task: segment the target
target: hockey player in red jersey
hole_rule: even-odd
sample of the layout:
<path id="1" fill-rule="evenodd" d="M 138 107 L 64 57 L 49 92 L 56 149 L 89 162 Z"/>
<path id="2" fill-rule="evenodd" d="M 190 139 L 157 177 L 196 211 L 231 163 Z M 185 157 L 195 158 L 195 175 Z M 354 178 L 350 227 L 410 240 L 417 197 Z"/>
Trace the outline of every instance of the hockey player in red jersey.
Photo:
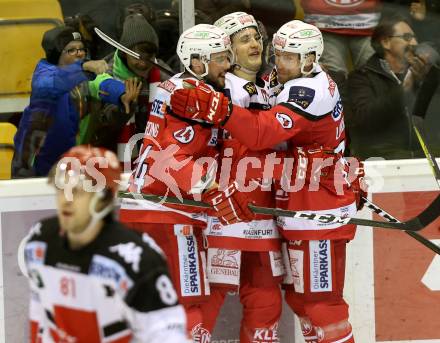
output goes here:
<path id="1" fill-rule="evenodd" d="M 251 222 L 242 222 L 231 225 L 222 225 L 216 217 L 210 217 L 205 232 L 209 244 L 207 265 L 208 277 L 211 288 L 211 296 L 208 301 L 202 308 L 205 315 L 206 328 L 211 332 L 228 291 L 238 292 L 243 309 L 240 333 L 240 342 L 245 343 L 279 342 L 277 329 L 282 305 L 280 284 L 284 270 L 280 249 L 281 239 L 273 217 L 261 215 Z M 252 109 L 269 109 L 269 97 L 262 79 L 257 82 L 257 75 L 262 63 L 262 42 L 257 23 L 253 16 L 243 12 L 233 12 L 222 17 L 213 24 L 223 29 L 230 37 L 235 58 L 230 72 L 226 73 L 226 84 L 224 92 L 231 100 L 233 104 Z M 231 162 L 235 166 L 248 149 L 224 130 L 221 148 L 222 152 L 220 161 Z M 275 205 L 273 193 L 269 190 L 264 191 L 260 189 L 263 179 L 245 180 L 251 184 L 255 183 L 258 187 L 250 193 L 245 193 L 247 197 L 255 201 L 257 205 L 271 207 Z M 237 175 L 234 167 L 230 176 Z"/>
<path id="2" fill-rule="evenodd" d="M 210 202 L 214 201 L 218 210 L 216 215 L 221 216 L 222 220 L 232 223 L 238 220 L 245 220 L 253 216 L 247 207 L 239 208 L 246 198 L 236 191 L 234 182 L 224 191 L 217 191 L 214 187 L 209 193 L 206 189 L 215 184 L 216 162 L 218 151 L 219 130 L 211 125 L 206 125 L 182 120 L 171 115 L 164 119 L 171 93 L 177 89 L 182 88 L 184 79 L 190 77 L 194 81 L 201 79 L 207 81 L 206 89 L 208 93 L 212 88 L 223 89 L 225 84 L 225 75 L 231 64 L 232 54 L 229 37 L 220 29 L 211 25 L 199 24 L 183 32 L 178 42 L 177 53 L 186 71 L 160 84 L 152 108 L 145 132 L 140 156 L 130 181 L 129 192 L 180 197 L 186 199 L 200 199 L 203 192 L 203 200 Z M 188 326 L 196 342 L 208 342 L 211 334 L 204 327 L 200 305 L 206 301 L 210 293 L 209 284 L 206 275 L 206 243 L 201 234 L 207 223 L 206 209 L 181 205 L 171 206 L 148 201 L 141 199 L 124 199 L 121 208 L 121 220 L 134 229 L 149 233 L 166 253 L 172 276 L 180 301 L 184 306 L 188 315 Z M 219 104 L 228 107 L 228 99 Z"/>
<path id="3" fill-rule="evenodd" d="M 46 219 L 34 225 L 20 246 L 19 253 L 20 266 L 29 279 L 31 291 L 30 302 L 30 343 L 56 342 L 94 343 L 107 342 L 122 343 L 126 342 L 173 343 L 188 343 L 184 308 L 178 304 L 178 298 L 169 276 L 165 259 L 162 252 L 148 235 L 141 236 L 125 227 L 113 219 L 114 198 L 118 189 L 121 171 L 117 157 L 113 152 L 99 148 L 78 146 L 68 150 L 52 170 L 49 180 L 56 188 L 57 216 Z"/>
<path id="4" fill-rule="evenodd" d="M 196 88 L 176 91 L 171 98 L 173 112 L 185 117 L 213 123 L 226 129 L 237 139 L 251 149 L 257 150 L 266 149 L 285 141 L 292 148 L 296 147 L 301 154 L 313 151 L 315 147 L 331 147 L 335 153 L 343 153 L 345 146 L 345 136 L 342 104 L 336 84 L 320 67 L 317 62 L 323 51 L 323 44 L 321 32 L 314 26 L 296 20 L 284 24 L 274 36 L 273 43 L 278 80 L 283 85 L 277 92 L 277 105 L 267 111 L 258 111 L 257 115 L 251 111 L 235 106 L 225 111 L 217 107 L 216 111 L 212 111 L 212 96 Z M 304 336 L 307 342 L 354 342 L 351 326 L 348 320 L 348 306 L 342 297 L 344 283 L 346 243 L 354 237 L 355 229 L 354 225 L 324 224 L 295 218 L 277 217 L 278 225 L 287 241 L 288 259 L 293 278 L 293 287 L 286 290 L 286 301 L 300 318 Z M 277 207 L 292 210 L 303 210 L 352 217 L 357 211 L 357 198 L 353 188 L 343 177 L 342 172 L 338 182 L 315 184 L 312 177 L 303 181 L 302 187 L 281 185 L 277 192 Z M 197 106 L 199 111 L 188 111 Z"/>

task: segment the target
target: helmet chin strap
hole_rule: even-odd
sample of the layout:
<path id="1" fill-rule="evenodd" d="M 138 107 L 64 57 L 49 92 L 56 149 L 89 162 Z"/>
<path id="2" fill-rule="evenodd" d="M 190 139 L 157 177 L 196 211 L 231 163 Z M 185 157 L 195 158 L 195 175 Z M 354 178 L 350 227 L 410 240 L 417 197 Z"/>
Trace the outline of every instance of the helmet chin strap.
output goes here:
<path id="1" fill-rule="evenodd" d="M 236 68 L 241 71 L 253 77 L 255 77 L 258 72 L 259 71 L 253 71 L 242 66 L 237 63 L 235 65 L 234 63 L 234 68 Z"/>
<path id="2" fill-rule="evenodd" d="M 104 208 L 98 212 L 96 211 L 96 207 L 99 200 L 101 200 L 103 196 L 103 192 L 96 192 L 93 196 L 90 202 L 89 207 L 89 211 L 91 218 L 86 228 L 80 233 L 69 233 L 68 235 L 69 237 L 81 242 L 86 240 L 92 233 L 97 223 L 108 215 L 112 211 L 114 206 L 112 201 Z"/>
<path id="3" fill-rule="evenodd" d="M 301 72 L 303 76 L 307 76 L 311 74 L 316 68 L 316 64 L 317 65 L 314 61 L 312 64 L 312 68 L 308 71 L 307 71 L 304 69 L 306 65 L 308 57 L 306 56 L 309 54 L 301 54 L 300 59 L 301 57 Z"/>
<path id="4" fill-rule="evenodd" d="M 208 75 L 208 68 L 209 68 L 207 63 L 205 62 L 203 62 L 203 64 L 205 67 L 205 72 L 201 74 L 197 74 L 190 68 L 186 68 L 186 70 L 196 78 L 196 79 L 201 80 L 206 76 Z"/>

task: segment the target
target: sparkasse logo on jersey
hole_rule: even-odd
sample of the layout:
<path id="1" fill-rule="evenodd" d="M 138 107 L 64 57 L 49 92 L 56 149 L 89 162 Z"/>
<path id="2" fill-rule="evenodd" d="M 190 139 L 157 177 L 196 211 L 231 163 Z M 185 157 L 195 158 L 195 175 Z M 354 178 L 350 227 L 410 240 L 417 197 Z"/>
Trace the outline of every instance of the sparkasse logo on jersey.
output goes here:
<path id="1" fill-rule="evenodd" d="M 332 292 L 332 287 L 331 260 L 330 241 L 328 240 L 314 240 L 310 242 L 310 272 L 311 292 Z"/>
<path id="2" fill-rule="evenodd" d="M 184 236 L 184 235 L 177 236 L 180 261 L 179 265 L 180 269 L 180 280 L 181 284 L 182 296 L 194 296 L 201 295 L 201 283 L 199 273 L 199 260 L 197 252 L 197 241 L 193 235 Z"/>

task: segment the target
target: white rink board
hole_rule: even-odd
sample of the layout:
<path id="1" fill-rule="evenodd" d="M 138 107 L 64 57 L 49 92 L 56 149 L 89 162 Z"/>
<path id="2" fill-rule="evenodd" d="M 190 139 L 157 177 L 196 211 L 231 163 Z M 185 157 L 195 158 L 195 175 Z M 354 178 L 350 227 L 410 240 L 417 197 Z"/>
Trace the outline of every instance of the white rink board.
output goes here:
<path id="1" fill-rule="evenodd" d="M 355 240 L 348 245 L 345 294 L 350 306 L 350 314 L 356 341 L 362 343 L 375 343 L 376 332 L 375 323 L 373 248 L 373 233 L 371 228 L 361 228 L 356 235 Z M 6 338 L 7 327 L 11 321 L 16 321 L 20 318 L 24 322 L 16 324 L 17 328 L 27 329 L 23 319 L 27 313 L 18 315 L 7 313 L 5 309 L 7 302 L 17 300 L 7 298 L 9 294 L 5 293 L 5 280 L 9 277 L 8 273 L 12 271 L 17 273 L 19 268 L 14 265 L 4 264 L 4 261 L 16 261 L 16 257 L 4 254 L 4 244 L 5 230 L 11 230 L 11 228 L 2 226 L 3 215 L 10 215 L 18 211 L 38 211 L 53 210 L 55 205 L 53 194 L 53 189 L 46 184 L 46 179 L 33 179 L 29 180 L 0 181 L 0 243 L 0 303 L 0 343 L 16 343 Z M 378 161 L 366 163 L 366 175 L 375 175 L 374 182 L 380 185 L 380 178 L 383 178 L 383 186 L 374 191 L 378 193 L 425 191 L 434 191 L 439 190 L 426 160 L 403 160 L 399 161 Z M 440 329 L 437 339 L 411 340 L 377 341 L 383 343 L 440 343 Z M 357 216 L 371 219 L 371 212 L 364 210 Z M 303 338 L 297 335 L 294 342 L 303 342 Z M 20 236 L 15 238 L 20 241 Z M 18 299 L 22 302 L 26 299 Z M 301 330 L 295 330 L 298 334 Z"/>

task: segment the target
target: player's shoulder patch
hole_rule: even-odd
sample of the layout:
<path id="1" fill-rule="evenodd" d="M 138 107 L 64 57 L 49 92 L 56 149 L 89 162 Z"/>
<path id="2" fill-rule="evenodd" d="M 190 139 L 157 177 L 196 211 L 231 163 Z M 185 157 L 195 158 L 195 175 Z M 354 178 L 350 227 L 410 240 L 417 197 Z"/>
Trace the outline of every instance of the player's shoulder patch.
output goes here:
<path id="1" fill-rule="evenodd" d="M 194 138 L 195 134 L 194 128 L 192 126 L 188 126 L 174 132 L 173 135 L 175 139 L 181 143 L 186 144 L 190 143 Z"/>
<path id="2" fill-rule="evenodd" d="M 251 82 L 247 82 L 243 87 L 243 88 L 250 96 L 258 94 L 257 89 L 255 84 Z"/>
<path id="3" fill-rule="evenodd" d="M 302 108 L 305 109 L 313 102 L 315 95 L 315 91 L 314 89 L 302 86 L 292 86 L 289 90 L 288 102 L 292 102 L 296 104 Z"/>
<path id="4" fill-rule="evenodd" d="M 175 90 L 176 86 L 173 82 L 169 80 L 166 80 L 162 82 L 157 86 L 171 93 Z"/>
<path id="5" fill-rule="evenodd" d="M 48 243 L 41 241 L 31 241 L 26 244 L 25 249 L 25 256 L 27 263 L 42 264 L 43 264 L 45 259 L 47 248 Z"/>
<path id="6" fill-rule="evenodd" d="M 293 124 L 293 119 L 288 115 L 284 113 L 280 112 L 277 112 L 276 114 L 276 118 L 284 129 L 289 129 L 293 127 L 294 123 Z"/>

